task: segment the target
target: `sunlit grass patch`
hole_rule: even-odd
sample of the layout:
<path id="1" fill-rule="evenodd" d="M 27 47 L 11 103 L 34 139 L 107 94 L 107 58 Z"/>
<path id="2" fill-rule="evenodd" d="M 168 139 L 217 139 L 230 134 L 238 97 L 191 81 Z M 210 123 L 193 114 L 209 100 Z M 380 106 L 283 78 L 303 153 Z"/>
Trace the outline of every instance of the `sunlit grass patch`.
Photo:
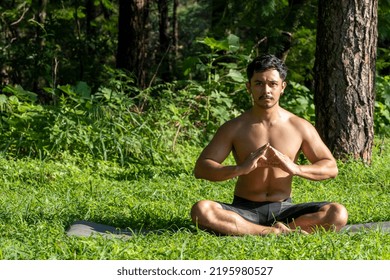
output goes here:
<path id="1" fill-rule="evenodd" d="M 0 158 L 1 183 L 0 204 L 0 259 L 151 259 L 155 260 L 226 259 L 300 259 L 304 260 L 341 259 L 390 259 L 390 234 L 376 230 L 368 230 L 356 233 L 337 233 L 320 231 L 309 236 L 297 234 L 261 237 L 253 236 L 235 237 L 214 235 L 198 229 L 190 220 L 189 212 L 192 205 L 200 199 L 231 201 L 235 181 L 215 183 L 194 179 L 190 166 L 196 159 L 198 149 L 190 149 L 186 155 L 165 165 L 123 165 L 109 161 L 81 160 L 76 157 L 64 157 L 60 160 L 42 160 L 34 159 L 8 160 Z M 371 166 L 356 162 L 339 163 L 339 176 L 335 179 L 315 183 L 295 177 L 293 184 L 295 202 L 326 200 L 339 202 L 345 205 L 349 212 L 349 223 L 359 223 L 385 221 L 390 220 L 389 194 L 389 143 L 381 153 L 375 149 Z M 110 225 L 118 228 L 145 229 L 152 231 L 147 234 L 136 234 L 128 239 L 96 237 L 68 237 L 65 231 L 75 220 L 86 220 Z"/>

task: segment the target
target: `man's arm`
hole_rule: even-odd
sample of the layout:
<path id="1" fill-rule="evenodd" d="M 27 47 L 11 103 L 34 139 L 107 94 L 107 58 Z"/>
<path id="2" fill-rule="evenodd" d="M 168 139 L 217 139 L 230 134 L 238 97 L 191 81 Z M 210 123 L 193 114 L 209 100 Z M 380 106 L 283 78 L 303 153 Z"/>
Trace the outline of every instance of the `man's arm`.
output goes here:
<path id="1" fill-rule="evenodd" d="M 306 157 L 312 164 L 310 165 L 304 165 L 300 166 L 300 172 L 296 175 L 306 178 L 314 180 L 322 180 L 330 178 L 335 178 L 338 174 L 338 169 L 336 161 L 331 152 L 322 140 L 316 130 L 311 124 L 307 122 L 307 126 L 304 126 L 303 139 L 302 147 L 301 148 L 303 153 Z"/>
<path id="2" fill-rule="evenodd" d="M 336 177 L 338 172 L 336 161 L 332 158 L 323 157 L 315 159 L 309 160 L 312 164 L 304 165 L 298 165 L 294 162 L 287 156 L 283 154 L 271 146 L 269 149 L 273 152 L 268 152 L 266 159 L 259 159 L 264 162 L 262 162 L 261 166 L 278 167 L 290 174 L 312 180 L 322 180 Z"/>
<path id="3" fill-rule="evenodd" d="M 213 138 L 210 142 L 204 149 L 201 153 L 196 162 L 194 172 L 195 177 L 199 179 L 204 179 L 212 181 L 220 181 L 235 177 L 236 170 L 235 172 L 235 166 L 223 166 L 222 163 L 228 156 L 232 149 L 232 142 L 230 134 L 228 130 L 228 124 L 226 123 L 219 128 Z"/>
<path id="4" fill-rule="evenodd" d="M 302 144 L 301 148 L 303 153 L 310 162 L 312 164 L 304 165 L 298 165 L 287 156 L 283 154 L 271 146 L 267 152 L 265 158 L 260 159 L 261 166 L 279 167 L 290 174 L 312 180 L 322 180 L 337 177 L 338 171 L 336 161 L 330 151 L 324 143 L 313 126 L 309 123 L 303 120 L 303 125 L 299 127 L 302 133 Z"/>

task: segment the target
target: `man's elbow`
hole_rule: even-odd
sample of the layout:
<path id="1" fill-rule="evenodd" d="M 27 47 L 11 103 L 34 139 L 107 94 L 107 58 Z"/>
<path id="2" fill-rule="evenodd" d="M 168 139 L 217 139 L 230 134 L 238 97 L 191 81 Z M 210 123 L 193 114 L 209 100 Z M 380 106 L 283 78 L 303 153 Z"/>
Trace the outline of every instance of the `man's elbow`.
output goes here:
<path id="1" fill-rule="evenodd" d="M 195 178 L 198 179 L 202 179 L 201 173 L 200 173 L 198 169 L 195 168 L 193 172 Z"/>
<path id="2" fill-rule="evenodd" d="M 336 178 L 338 175 L 338 168 L 336 162 L 334 165 L 330 170 L 330 178 Z"/>
<path id="3" fill-rule="evenodd" d="M 199 164 L 198 161 L 195 165 L 195 167 L 193 173 L 195 178 L 198 179 L 204 179 L 204 175 L 203 174 L 202 169 Z"/>
<path id="4" fill-rule="evenodd" d="M 338 169 L 336 161 L 330 160 L 332 161 L 328 161 L 322 168 L 321 175 L 322 179 L 319 180 L 328 179 L 332 179 L 337 177 L 338 175 Z"/>

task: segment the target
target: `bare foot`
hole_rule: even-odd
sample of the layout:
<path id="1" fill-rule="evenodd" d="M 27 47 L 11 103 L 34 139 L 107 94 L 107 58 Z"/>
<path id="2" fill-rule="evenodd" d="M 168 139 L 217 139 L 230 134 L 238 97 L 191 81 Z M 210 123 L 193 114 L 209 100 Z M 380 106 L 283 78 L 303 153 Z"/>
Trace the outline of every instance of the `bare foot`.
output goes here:
<path id="1" fill-rule="evenodd" d="M 288 227 L 287 226 L 280 222 L 276 222 L 273 226 L 275 228 L 276 228 L 278 233 L 276 234 L 288 234 L 292 232 L 292 230 Z"/>
<path id="2" fill-rule="evenodd" d="M 296 232 L 304 235 L 308 235 L 310 234 L 306 231 L 300 228 L 297 228 L 291 231 Z"/>
<path id="3" fill-rule="evenodd" d="M 290 228 L 284 224 L 280 222 L 277 222 L 272 226 L 278 230 L 278 233 L 276 234 L 292 234 L 290 233 L 296 232 L 304 235 L 308 235 L 309 233 L 299 228 L 293 229 Z"/>

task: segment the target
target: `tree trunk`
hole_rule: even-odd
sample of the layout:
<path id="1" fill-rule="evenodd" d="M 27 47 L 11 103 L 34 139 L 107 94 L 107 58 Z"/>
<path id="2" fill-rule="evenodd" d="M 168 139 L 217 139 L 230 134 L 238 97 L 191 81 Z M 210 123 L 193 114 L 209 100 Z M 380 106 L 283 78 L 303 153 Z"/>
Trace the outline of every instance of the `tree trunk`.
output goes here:
<path id="1" fill-rule="evenodd" d="M 32 87 L 34 92 L 39 92 L 39 89 L 45 86 L 45 79 L 43 78 L 45 74 L 40 66 L 40 62 L 41 58 L 45 45 L 45 40 L 43 34 L 42 26 L 45 26 L 45 23 L 47 14 L 46 12 L 47 8 L 48 0 L 39 0 L 37 3 L 37 11 L 36 15 L 38 24 L 36 28 L 35 35 L 35 39 L 37 50 L 38 55 L 34 61 L 34 74 L 35 72 L 34 78 L 32 82 Z"/>
<path id="2" fill-rule="evenodd" d="M 375 69 L 377 38 L 377 0 L 329 0 L 325 1 L 319 1 L 316 57 L 314 69 L 315 73 L 315 95 L 314 100 L 316 108 L 316 129 L 337 159 L 345 159 L 351 156 L 356 159 L 362 159 L 365 163 L 370 163 L 374 136 L 373 123 L 373 116 L 375 93 Z"/>
<path id="3" fill-rule="evenodd" d="M 160 16 L 159 25 L 159 52 L 157 56 L 158 61 L 158 65 L 161 65 L 160 74 L 161 78 L 166 82 L 170 81 L 171 77 L 170 72 L 171 68 L 170 55 L 169 56 L 171 43 L 169 32 L 169 27 L 168 4 L 168 0 L 159 0 L 158 2 L 159 18 Z"/>
<path id="4" fill-rule="evenodd" d="M 172 42 L 174 49 L 174 56 L 175 60 L 178 59 L 179 53 L 179 24 L 177 13 L 179 5 L 179 0 L 174 0 L 173 9 L 173 15 L 172 19 L 173 23 L 173 37 Z"/>
<path id="5" fill-rule="evenodd" d="M 96 8 L 93 0 L 87 0 L 86 3 L 85 7 L 86 21 L 86 34 L 87 38 L 91 38 L 91 37 L 95 36 L 95 30 L 97 29 L 92 26 L 92 22 L 96 17 Z"/>
<path id="6" fill-rule="evenodd" d="M 119 68 L 126 69 L 134 73 L 137 79 L 137 82 L 140 87 L 145 87 L 146 83 L 146 71 L 145 67 L 146 53 L 146 41 L 148 36 L 147 27 L 147 22 L 149 14 L 149 0 L 120 0 L 119 3 L 118 38 L 118 46 L 116 58 L 116 67 Z"/>
<path id="7" fill-rule="evenodd" d="M 210 16 L 211 20 L 210 25 L 211 23 L 211 30 L 213 30 L 213 33 L 217 34 L 219 33 L 223 33 L 223 32 L 225 28 L 221 23 L 226 19 L 225 14 L 228 8 L 228 2 L 224 0 L 212 0 L 211 3 L 211 7 Z"/>

